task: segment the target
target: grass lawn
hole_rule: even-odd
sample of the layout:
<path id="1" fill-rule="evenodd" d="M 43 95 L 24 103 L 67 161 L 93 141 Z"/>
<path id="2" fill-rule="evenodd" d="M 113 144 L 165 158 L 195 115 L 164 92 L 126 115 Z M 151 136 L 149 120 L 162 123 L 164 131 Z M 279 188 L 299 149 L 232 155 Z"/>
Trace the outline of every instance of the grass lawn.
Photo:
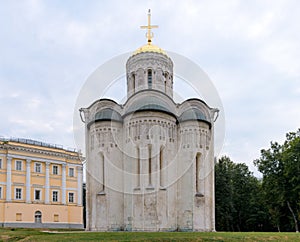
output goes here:
<path id="1" fill-rule="evenodd" d="M 0 228 L 0 241 L 67 241 L 71 242 L 78 241 L 219 241 L 217 242 L 226 241 L 243 241 L 247 242 L 266 241 L 300 241 L 300 233 L 273 233 L 251 232 L 247 233 L 241 232 L 242 233 L 222 232 L 211 233 L 189 232 L 95 232 L 73 231 L 57 231 L 43 232 L 42 230 L 32 229 L 12 229 Z"/>

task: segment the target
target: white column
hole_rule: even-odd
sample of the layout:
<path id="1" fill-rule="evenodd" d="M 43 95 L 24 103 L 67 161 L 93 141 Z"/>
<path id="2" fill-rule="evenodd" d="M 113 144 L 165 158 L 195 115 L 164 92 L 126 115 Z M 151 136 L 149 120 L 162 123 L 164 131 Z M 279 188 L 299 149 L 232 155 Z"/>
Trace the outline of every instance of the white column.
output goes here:
<path id="1" fill-rule="evenodd" d="M 7 201 L 11 201 L 11 163 L 12 159 L 11 157 L 7 157 L 7 177 L 6 192 L 6 199 Z"/>
<path id="2" fill-rule="evenodd" d="M 28 159 L 26 161 L 26 203 L 30 203 L 31 201 L 31 187 L 30 183 L 31 173 L 31 161 L 32 160 Z"/>
<path id="3" fill-rule="evenodd" d="M 62 183 L 61 198 L 62 204 L 66 204 L 66 164 L 62 164 Z"/>
<path id="4" fill-rule="evenodd" d="M 77 205 L 80 206 L 82 205 L 82 167 L 77 167 Z"/>
<path id="5" fill-rule="evenodd" d="M 49 168 L 50 162 L 46 162 L 46 167 L 45 174 L 46 172 L 45 177 L 46 175 L 45 180 L 45 202 L 46 204 L 49 203 L 50 199 L 49 198 L 50 189 L 49 174 Z"/>

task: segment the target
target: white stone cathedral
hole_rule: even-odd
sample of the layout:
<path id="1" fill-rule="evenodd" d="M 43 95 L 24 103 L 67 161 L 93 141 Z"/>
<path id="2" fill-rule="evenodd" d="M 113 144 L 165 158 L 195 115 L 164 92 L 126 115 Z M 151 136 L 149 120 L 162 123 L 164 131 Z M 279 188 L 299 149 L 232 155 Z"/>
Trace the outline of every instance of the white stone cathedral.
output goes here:
<path id="1" fill-rule="evenodd" d="M 162 49 L 152 44 L 152 37 L 150 19 L 150 12 L 148 18 L 147 35 L 148 43 L 135 51 L 126 63 L 127 85 L 127 99 L 125 103 L 119 104 L 109 99 L 101 99 L 96 101 L 87 108 L 80 109 L 84 113 L 86 130 L 86 178 L 87 192 L 86 196 L 87 222 L 87 230 L 96 231 L 215 231 L 214 170 L 214 123 L 217 110 L 209 107 L 205 102 L 197 98 L 189 99 L 181 103 L 175 103 L 173 99 L 173 62 Z"/>

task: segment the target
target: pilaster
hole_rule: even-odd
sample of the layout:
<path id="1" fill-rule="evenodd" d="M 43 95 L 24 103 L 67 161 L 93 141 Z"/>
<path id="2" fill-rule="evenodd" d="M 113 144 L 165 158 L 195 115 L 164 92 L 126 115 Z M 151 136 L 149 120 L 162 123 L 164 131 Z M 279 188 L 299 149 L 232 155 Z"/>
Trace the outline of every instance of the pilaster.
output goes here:
<path id="1" fill-rule="evenodd" d="M 48 204 L 49 202 L 50 185 L 49 176 L 49 170 L 50 162 L 46 162 L 46 167 L 45 171 L 46 175 L 45 180 L 45 203 Z"/>
<path id="2" fill-rule="evenodd" d="M 77 205 L 80 206 L 82 205 L 82 167 L 77 167 Z"/>
<path id="3" fill-rule="evenodd" d="M 62 200 L 61 199 L 62 204 L 66 204 L 66 164 L 62 164 L 62 187 L 61 194 L 62 192 L 61 196 Z"/>
<path id="4" fill-rule="evenodd" d="M 30 184 L 32 183 L 30 183 L 31 177 L 31 161 L 32 160 L 28 159 L 26 161 L 26 203 L 30 203 L 31 201 L 31 188 Z"/>
<path id="5" fill-rule="evenodd" d="M 7 201 L 11 201 L 11 166 L 12 158 L 8 156 L 7 159 L 7 177 L 6 192 L 6 199 Z"/>

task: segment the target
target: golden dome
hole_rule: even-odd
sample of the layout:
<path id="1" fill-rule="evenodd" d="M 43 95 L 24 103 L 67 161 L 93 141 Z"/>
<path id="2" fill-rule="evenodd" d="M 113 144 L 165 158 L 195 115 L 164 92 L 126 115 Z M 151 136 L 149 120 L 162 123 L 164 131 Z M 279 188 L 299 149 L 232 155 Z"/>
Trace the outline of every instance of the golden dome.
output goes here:
<path id="1" fill-rule="evenodd" d="M 162 49 L 159 47 L 155 45 L 153 45 L 150 43 L 151 44 L 147 44 L 137 49 L 133 54 L 134 55 L 141 53 L 148 52 L 153 52 L 160 53 L 166 55 L 166 52 Z"/>
<path id="2" fill-rule="evenodd" d="M 141 53 L 147 52 L 151 52 L 160 53 L 166 55 L 165 51 L 159 47 L 152 44 L 153 33 L 151 31 L 152 28 L 158 28 L 158 25 L 151 25 L 151 12 L 149 8 L 148 13 L 148 25 L 145 26 L 141 26 L 142 29 L 147 29 L 146 37 L 148 41 L 146 42 L 149 42 L 145 45 L 137 49 L 133 54 L 134 55 Z"/>

